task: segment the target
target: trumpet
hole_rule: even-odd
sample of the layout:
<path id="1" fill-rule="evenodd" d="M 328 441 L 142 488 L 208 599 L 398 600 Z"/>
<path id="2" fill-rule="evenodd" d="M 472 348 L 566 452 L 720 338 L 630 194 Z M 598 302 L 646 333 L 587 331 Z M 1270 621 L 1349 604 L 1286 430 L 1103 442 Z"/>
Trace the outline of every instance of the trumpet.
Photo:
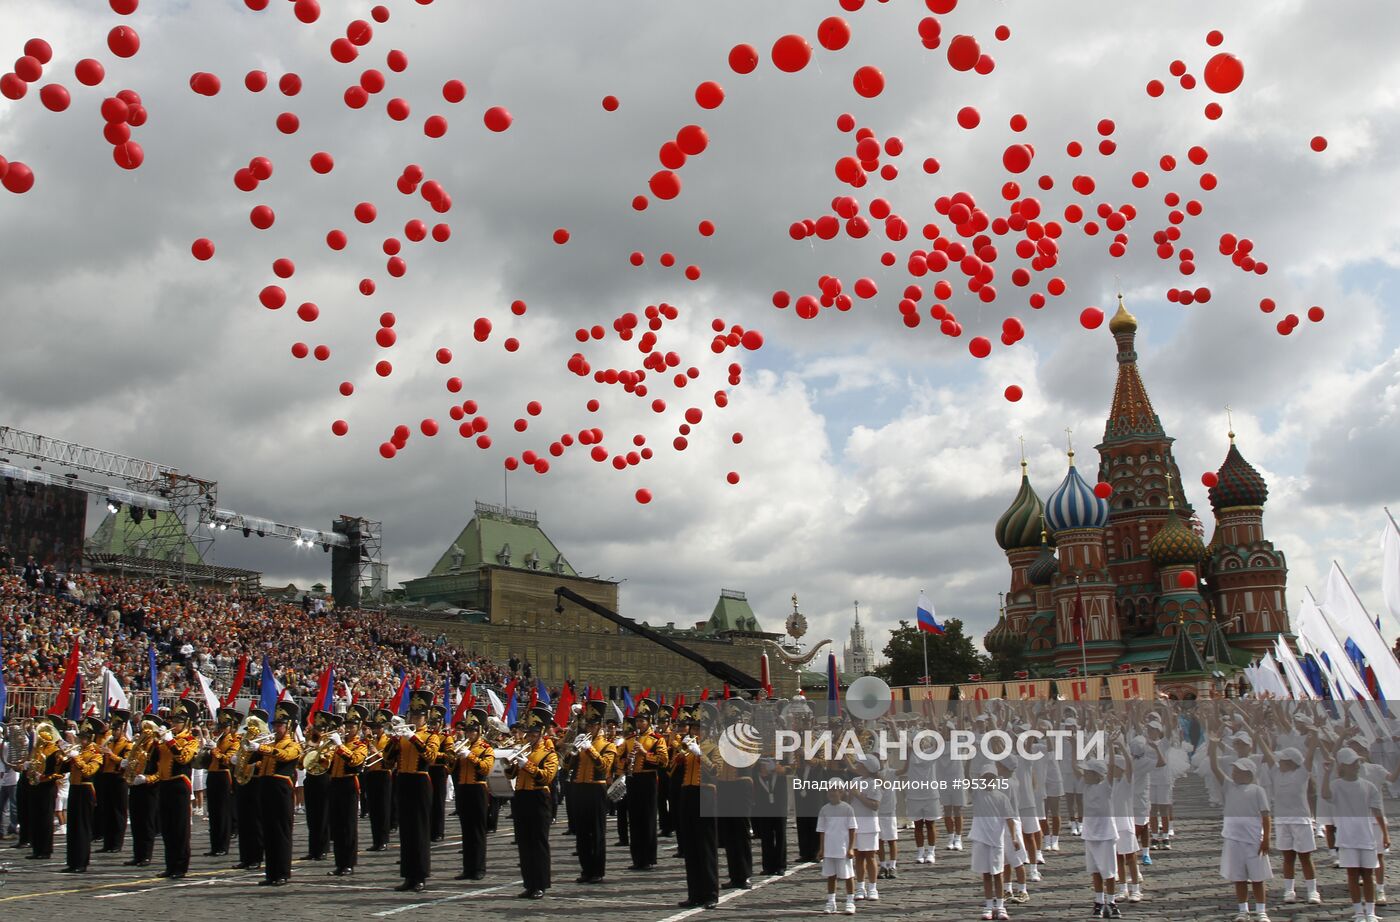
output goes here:
<path id="1" fill-rule="evenodd" d="M 362 764 L 362 770 L 367 770 L 375 766 L 383 760 L 384 756 L 382 752 L 378 750 L 372 750 Z"/>

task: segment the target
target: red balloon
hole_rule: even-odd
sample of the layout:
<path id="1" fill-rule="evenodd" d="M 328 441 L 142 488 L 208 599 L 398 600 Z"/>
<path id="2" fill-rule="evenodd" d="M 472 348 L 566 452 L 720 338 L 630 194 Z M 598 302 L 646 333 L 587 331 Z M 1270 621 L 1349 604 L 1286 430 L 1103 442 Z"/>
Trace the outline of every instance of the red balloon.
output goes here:
<path id="1" fill-rule="evenodd" d="M 1101 481 L 1095 485 L 1094 490 L 1096 497 L 1103 499 L 1108 499 L 1111 495 L 1113 491 L 1111 484 Z"/>
<path id="2" fill-rule="evenodd" d="M 741 75 L 749 74 L 755 70 L 759 61 L 759 55 L 757 49 L 749 44 L 738 44 L 731 49 L 728 58 L 728 63 L 732 70 Z"/>
<path id="3" fill-rule="evenodd" d="M 66 110 L 71 103 L 71 95 L 66 88 L 58 84 L 48 84 L 40 89 L 40 98 L 43 105 L 51 111 L 62 112 Z"/>
<path id="4" fill-rule="evenodd" d="M 1178 588 L 1187 589 L 1194 588 L 1197 584 L 1197 576 L 1192 570 L 1184 570 L 1178 574 L 1177 579 Z"/>
<path id="5" fill-rule="evenodd" d="M 392 459 L 397 454 L 397 449 L 395 445 L 390 442 L 383 442 L 379 447 L 379 451 L 382 457 L 386 459 Z"/>
<path id="6" fill-rule="evenodd" d="M 452 79 L 445 83 L 442 92 L 445 100 L 454 104 L 459 103 L 465 98 L 467 91 L 465 84 L 460 79 Z"/>
<path id="7" fill-rule="evenodd" d="M 950 41 L 947 52 L 947 58 L 950 65 L 954 70 L 966 72 L 973 69 L 982 55 L 979 44 L 973 36 L 961 34 L 956 36 Z"/>
<path id="8" fill-rule="evenodd" d="M 10 161 L 7 168 L 0 169 L 0 185 L 10 192 L 16 194 L 23 194 L 27 192 L 33 187 L 35 179 L 32 170 L 25 163 L 18 161 Z"/>
<path id="9" fill-rule="evenodd" d="M 1310 145 L 1311 149 L 1315 152 L 1321 152 L 1325 151 L 1328 145 L 1328 140 L 1324 137 L 1319 135 L 1312 138 Z"/>
<path id="10" fill-rule="evenodd" d="M 86 86 L 95 86 L 101 83 L 105 77 L 105 69 L 101 63 L 94 59 L 86 58 L 78 61 L 75 67 L 75 75 L 78 82 Z"/>
<path id="11" fill-rule="evenodd" d="M 299 118 L 293 113 L 289 112 L 285 112 L 278 115 L 276 122 L 278 130 L 285 134 L 293 134 L 297 132 L 299 128 Z"/>
<path id="12" fill-rule="evenodd" d="M 812 54 L 812 47 L 804 37 L 794 34 L 788 34 L 779 38 L 772 47 L 771 55 L 773 62 L 778 69 L 788 73 L 794 73 L 802 70 L 810 61 Z"/>
<path id="13" fill-rule="evenodd" d="M 674 199 L 679 193 L 681 189 L 681 181 L 677 174 L 669 170 L 662 170 L 654 174 L 649 181 L 649 186 L 653 194 L 658 198 L 664 200 Z"/>
<path id="14" fill-rule="evenodd" d="M 192 253 L 195 258 L 201 261 L 205 261 L 211 258 L 215 252 L 215 245 L 207 238 L 197 238 L 192 245 Z"/>
<path id="15" fill-rule="evenodd" d="M 373 203 L 367 202 L 361 202 L 355 207 L 354 212 L 356 219 L 361 223 L 370 224 L 377 218 L 377 209 Z"/>
<path id="16" fill-rule="evenodd" d="M 260 293 L 259 298 L 264 307 L 270 310 L 277 310 L 286 304 L 286 291 L 279 286 L 273 285 L 268 285 Z"/>
<path id="17" fill-rule="evenodd" d="M 318 305 L 311 302 L 305 302 L 297 308 L 297 316 L 303 321 L 308 323 L 313 322 L 318 318 L 320 313 Z"/>
<path id="18" fill-rule="evenodd" d="M 297 95 L 302 88 L 302 79 L 296 73 L 287 73 L 282 76 L 279 81 L 279 89 L 284 95 L 289 97 Z"/>
<path id="19" fill-rule="evenodd" d="M 1322 321 L 1325 316 L 1325 312 L 1323 308 L 1319 306 L 1313 306 L 1309 308 L 1307 315 L 1309 320 L 1314 323 Z"/>
<path id="20" fill-rule="evenodd" d="M 292 345 L 291 350 L 292 355 L 298 359 L 304 359 L 309 355 L 310 350 L 307 344 L 302 342 L 297 342 Z"/>
<path id="21" fill-rule="evenodd" d="M 991 353 L 991 346 L 990 341 L 985 337 L 980 336 L 972 338 L 969 342 L 969 350 L 972 355 L 977 358 L 985 358 Z"/>
<path id="22" fill-rule="evenodd" d="M 381 377 L 386 377 L 392 374 L 392 364 L 386 360 L 380 360 L 375 367 L 376 374 Z"/>
<path id="23" fill-rule="evenodd" d="M 714 81 L 705 81 L 698 85 L 695 94 L 697 104 L 702 108 L 709 110 L 717 109 L 724 101 L 725 93 L 721 85 Z M 618 107 L 615 97 L 607 97 L 613 100 L 612 111 Z M 604 108 L 607 108 L 606 99 Z"/>
<path id="24" fill-rule="evenodd" d="M 251 92 L 257 93 L 266 88 L 268 80 L 267 74 L 259 70 L 248 71 L 245 77 L 245 87 Z"/>
<path id="25" fill-rule="evenodd" d="M 52 59 L 53 52 L 51 44 L 42 38 L 34 37 L 25 42 L 23 49 L 25 55 L 33 58 L 41 65 L 47 65 Z"/>
<path id="26" fill-rule="evenodd" d="M 257 205 L 250 212 L 250 221 L 258 230 L 267 230 L 275 223 L 275 214 L 272 208 L 266 205 Z"/>
<path id="27" fill-rule="evenodd" d="M 866 98 L 873 98 L 880 95 L 885 87 L 885 78 L 882 72 L 876 67 L 868 65 L 860 68 L 856 71 L 853 80 L 854 87 L 857 93 Z"/>
<path id="28" fill-rule="evenodd" d="M 334 158 L 330 153 L 322 151 L 313 154 L 310 160 L 311 169 L 319 174 L 326 174 L 332 171 L 334 167 Z"/>
<path id="29" fill-rule="evenodd" d="M 7 73 L 0 77 L 0 93 L 12 100 L 22 99 L 28 92 L 28 84 L 15 73 Z"/>
<path id="30" fill-rule="evenodd" d="M 1096 329 L 1103 324 L 1104 316 L 1104 312 L 1100 309 L 1096 307 L 1087 307 L 1081 312 L 1080 319 L 1081 325 L 1087 329 Z"/>
<path id="31" fill-rule="evenodd" d="M 1201 478 L 1202 484 L 1208 488 L 1214 488 L 1218 483 L 1218 475 L 1214 472 L 1205 472 Z"/>
<path id="32" fill-rule="evenodd" d="M 1021 400 L 1023 396 L 1023 391 L 1021 387 L 1017 385 L 1009 385 L 1004 392 L 1005 399 L 1010 402 L 1017 402 Z"/>
<path id="33" fill-rule="evenodd" d="M 387 113 L 392 120 L 399 121 L 403 121 L 410 115 L 410 107 L 407 101 L 397 97 L 389 100 L 386 107 Z"/>
<path id="34" fill-rule="evenodd" d="M 737 472 L 731 471 L 726 475 L 726 479 L 729 484 L 734 485 L 738 484 L 740 481 L 740 476 Z"/>
<path id="35" fill-rule="evenodd" d="M 636 501 L 640 504 L 647 504 L 651 502 L 653 498 L 652 492 L 648 489 L 642 488 L 636 491 L 635 495 Z"/>
<path id="36" fill-rule="evenodd" d="M 848 23 L 841 17 L 833 16 L 825 19 L 819 24 L 817 31 L 818 40 L 822 47 L 831 51 L 839 51 L 848 44 L 851 37 L 851 29 Z"/>
<path id="37" fill-rule="evenodd" d="M 304 23 L 309 24 L 316 22 L 319 18 L 321 13 L 320 5 L 318 0 L 295 0 L 294 7 L 294 14 L 298 20 Z"/>
<path id="38" fill-rule="evenodd" d="M 513 117 L 504 107 L 497 106 L 489 108 L 484 115 L 484 122 L 487 128 L 494 132 L 504 132 L 510 127 L 513 121 Z"/>
<path id="39" fill-rule="evenodd" d="M 980 114 L 976 108 L 971 106 L 967 106 L 960 109 L 957 115 L 957 121 L 961 127 L 968 130 L 975 129 L 980 123 Z"/>
<path id="40" fill-rule="evenodd" d="M 348 242 L 347 235 L 342 231 L 338 229 L 334 229 L 328 233 L 326 240 L 329 248 L 339 251 L 344 249 Z"/>
<path id="41" fill-rule="evenodd" d="M 408 67 L 408 57 L 404 51 L 397 49 L 392 49 L 386 56 L 386 65 L 393 71 L 397 73 L 403 72 Z"/>
<path id="42" fill-rule="evenodd" d="M 135 141 L 128 141 L 121 145 L 114 147 L 113 154 L 114 161 L 123 169 L 132 170 L 139 168 L 144 161 L 144 151 L 139 143 Z"/>
<path id="43" fill-rule="evenodd" d="M 606 111 L 611 112 L 616 111 L 619 107 L 619 102 L 616 96 L 608 95 L 602 99 L 602 106 Z"/>
<path id="44" fill-rule="evenodd" d="M 43 68 L 41 63 L 36 57 L 26 54 L 15 61 L 15 74 L 29 84 L 42 78 Z"/>
<path id="45" fill-rule="evenodd" d="M 340 419 L 333 421 L 331 429 L 334 435 L 339 436 L 345 436 L 348 432 L 348 424 L 345 420 Z"/>
<path id="46" fill-rule="evenodd" d="M 1202 75 L 1207 86 L 1214 92 L 1221 94 L 1227 94 L 1234 91 L 1242 84 L 1244 77 L 1244 68 L 1242 62 L 1232 54 L 1221 52 L 1213 56 L 1207 63 Z"/>
<path id="47" fill-rule="evenodd" d="M 114 55 L 123 58 L 130 58 L 138 52 L 140 47 L 140 39 L 135 30 L 127 26 L 116 26 L 109 32 L 108 41 L 108 46 Z"/>
<path id="48" fill-rule="evenodd" d="M 695 156 L 704 152 L 708 145 L 708 136 L 704 129 L 697 125 L 686 125 L 678 133 L 676 141 L 677 145 L 684 154 L 691 156 Z"/>
<path id="49" fill-rule="evenodd" d="M 1028 169 L 1032 161 L 1033 153 L 1030 145 L 1016 144 L 1007 147 L 1003 155 L 1003 165 L 1008 172 L 1019 174 Z"/>
<path id="50" fill-rule="evenodd" d="M 570 236 L 569 231 L 565 228 L 557 228 L 553 234 L 553 240 L 556 244 L 561 245 L 568 243 Z"/>

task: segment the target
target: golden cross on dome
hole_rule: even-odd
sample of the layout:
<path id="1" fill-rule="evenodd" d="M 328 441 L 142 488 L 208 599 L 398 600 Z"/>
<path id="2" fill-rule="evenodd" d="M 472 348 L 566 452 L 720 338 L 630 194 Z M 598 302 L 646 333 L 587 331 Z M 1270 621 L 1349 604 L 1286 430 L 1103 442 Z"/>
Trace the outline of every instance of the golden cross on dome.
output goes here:
<path id="1" fill-rule="evenodd" d="M 1024 436 L 1018 436 L 1018 440 L 1020 444 L 1021 465 L 1024 469 L 1027 465 L 1025 450 L 1025 441 Z"/>
<path id="2" fill-rule="evenodd" d="M 1074 453 L 1072 441 L 1072 429 L 1067 427 L 1064 431 L 1067 433 L 1068 456 L 1072 464 Z"/>
<path id="3" fill-rule="evenodd" d="M 1168 495 L 1169 510 L 1174 511 L 1175 509 L 1174 493 L 1172 487 L 1172 475 L 1169 469 L 1166 472 L 1166 476 Z"/>
<path id="4" fill-rule="evenodd" d="M 1233 429 L 1232 410 L 1230 406 L 1226 405 L 1224 408 L 1227 414 L 1228 436 L 1232 445 L 1236 434 Z"/>

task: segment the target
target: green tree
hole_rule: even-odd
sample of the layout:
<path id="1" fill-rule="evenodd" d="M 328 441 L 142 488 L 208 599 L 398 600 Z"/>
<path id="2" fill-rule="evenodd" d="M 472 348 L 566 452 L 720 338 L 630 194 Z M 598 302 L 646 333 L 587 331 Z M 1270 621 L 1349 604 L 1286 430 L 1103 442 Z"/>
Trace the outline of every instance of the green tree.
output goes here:
<path id="1" fill-rule="evenodd" d="M 989 657 L 990 662 L 989 669 L 990 675 L 984 676 L 989 680 L 1010 680 L 1020 671 L 1031 671 L 1024 644 L 1016 644 L 1015 646 L 998 650 Z"/>
<path id="2" fill-rule="evenodd" d="M 926 636 L 928 654 L 927 658 L 931 684 L 952 684 L 966 682 L 968 675 L 990 673 L 991 659 L 978 653 L 959 619 L 947 619 L 943 635 L 926 634 L 922 638 L 917 627 L 902 619 L 884 649 L 885 663 L 876 669 L 876 674 L 893 686 L 917 685 L 924 672 L 924 640 Z"/>

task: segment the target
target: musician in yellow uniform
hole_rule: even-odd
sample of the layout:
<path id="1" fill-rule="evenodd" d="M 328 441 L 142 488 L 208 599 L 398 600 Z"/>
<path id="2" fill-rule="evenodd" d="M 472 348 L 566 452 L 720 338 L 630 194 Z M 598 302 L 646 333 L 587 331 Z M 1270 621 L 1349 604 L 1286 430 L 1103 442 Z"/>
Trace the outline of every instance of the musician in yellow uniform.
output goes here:
<path id="1" fill-rule="evenodd" d="M 190 854 L 192 763 L 200 745 L 192 730 L 193 723 L 198 719 L 198 705 L 187 699 L 179 699 L 172 711 L 169 727 L 162 730 L 153 751 L 156 773 L 139 776 L 146 783 L 155 785 L 156 808 L 166 867 L 158 876 L 179 879 L 188 873 Z"/>
<path id="2" fill-rule="evenodd" d="M 428 713 L 433 701 L 431 692 L 414 691 L 410 698 L 410 724 L 392 735 L 385 751 L 385 760 L 391 760 L 396 771 L 395 788 L 400 834 L 400 873 L 405 881 L 396 889 L 402 892 L 423 892 L 431 872 L 430 835 L 431 831 L 432 785 L 428 770 L 438 756 L 438 737 L 426 727 Z"/>
<path id="3" fill-rule="evenodd" d="M 235 777 L 234 804 L 237 820 L 239 862 L 232 867 L 241 870 L 254 870 L 262 868 L 264 857 L 264 838 L 259 796 L 262 785 L 257 773 L 262 758 L 256 748 L 267 740 L 255 741 L 267 724 L 269 715 L 259 707 L 249 707 L 246 720 L 238 733 L 237 744 L 238 768 Z"/>
<path id="4" fill-rule="evenodd" d="M 78 737 L 79 745 L 64 759 L 69 775 L 69 788 L 67 806 L 66 866 L 61 871 L 69 873 L 85 873 L 89 865 L 93 835 L 92 827 L 95 804 L 95 792 L 93 780 L 102 768 L 103 757 L 96 741 L 105 734 L 108 725 L 99 718 L 91 715 L 81 723 Z"/>
<path id="5" fill-rule="evenodd" d="M 447 714 L 446 708 L 439 704 L 434 704 L 429 707 L 427 726 L 436 738 L 438 746 L 438 756 L 428 768 L 433 793 L 430 821 L 430 838 L 433 843 L 445 839 L 446 808 L 448 779 L 451 769 L 450 735 L 445 725 Z"/>
<path id="6" fill-rule="evenodd" d="M 307 831 L 307 853 L 302 857 L 303 861 L 323 861 L 330 847 L 330 834 L 328 804 L 329 790 L 329 778 L 324 772 L 316 773 L 306 772 L 302 780 L 302 793 L 303 813 Z M 303 768 L 307 767 L 304 761 L 312 751 L 320 748 L 326 738 L 336 726 L 337 716 L 329 710 L 322 710 L 311 715 L 304 745 Z"/>
<path id="7" fill-rule="evenodd" d="M 559 769 L 559 759 L 554 747 L 545 739 L 544 730 L 554 721 L 550 709 L 536 706 L 526 713 L 521 721 L 524 734 L 524 748 L 505 770 L 515 780 L 515 791 L 512 804 L 512 817 L 524 888 L 519 898 L 541 899 L 551 884 L 549 833 L 551 814 L 551 785 Z"/>
<path id="8" fill-rule="evenodd" d="M 678 769 L 681 751 L 681 740 L 684 735 L 682 731 L 684 716 L 682 709 L 677 706 L 673 709 L 670 720 L 669 731 L 665 736 L 667 746 L 668 764 L 658 777 L 660 783 L 664 790 L 664 795 L 669 801 L 669 816 L 670 830 L 676 839 L 676 850 L 673 857 L 683 857 L 682 842 L 684 831 L 679 821 L 679 813 L 681 774 Z"/>
<path id="9" fill-rule="evenodd" d="M 28 859 L 41 860 L 50 858 L 53 846 L 57 783 L 63 773 L 63 757 L 58 745 L 62 732 L 60 719 L 47 714 L 35 719 L 35 740 L 25 772 L 29 787 L 29 822 L 32 830 L 30 842 L 32 851 Z"/>
<path id="10" fill-rule="evenodd" d="M 653 699 L 643 698 L 636 702 L 635 720 L 637 733 L 626 742 L 622 755 L 628 779 L 627 786 L 628 835 L 632 860 L 631 869 L 643 871 L 654 869 L 657 861 L 658 843 L 657 817 L 658 771 L 669 764 L 665 740 L 651 727 L 659 708 Z"/>
<path id="11" fill-rule="evenodd" d="M 158 770 L 156 747 L 166 727 L 165 720 L 155 713 L 143 714 L 140 723 L 140 733 L 123 763 L 128 781 L 128 812 L 133 851 L 132 858 L 122 864 L 126 866 L 145 867 L 150 864 L 159 827 L 157 793 L 154 785 L 148 784 L 148 779 L 155 776 Z"/>
<path id="12" fill-rule="evenodd" d="M 701 906 L 709 910 L 717 907 L 719 894 L 715 780 L 724 762 L 716 744 L 708 738 L 712 729 L 718 725 L 718 711 L 708 702 L 700 702 L 688 711 L 683 724 L 687 733 L 681 740 L 682 750 L 679 757 L 679 769 L 682 774 L 680 811 L 678 817 L 678 828 L 686 830 L 682 840 L 686 872 L 687 898 L 677 905 L 684 907 Z"/>
<path id="13" fill-rule="evenodd" d="M 264 880 L 259 882 L 259 886 L 279 886 L 287 884 L 291 873 L 295 774 L 302 759 L 302 747 L 293 734 L 292 729 L 299 719 L 299 706 L 293 701 L 279 701 L 275 706 L 272 723 L 273 741 L 256 746 L 251 755 L 258 759 L 256 784 L 264 844 Z"/>
<path id="14" fill-rule="evenodd" d="M 487 780 L 495 762 L 494 748 L 482 735 L 490 715 L 483 708 L 470 708 L 459 721 L 456 728 L 464 735 L 450 753 L 455 800 L 462 837 L 462 871 L 455 880 L 479 880 L 485 876 L 488 802 Z"/>
<path id="15" fill-rule="evenodd" d="M 343 717 L 338 716 L 334 719 L 342 722 L 344 728 L 333 728 L 329 736 L 329 743 L 334 746 L 328 771 L 329 783 L 327 808 L 330 820 L 330 834 L 336 868 L 326 873 L 332 876 L 343 876 L 353 874 L 357 863 L 360 790 L 359 777 L 368 754 L 368 747 L 360 736 L 361 726 L 368 717 L 368 710 L 361 705 L 351 703 Z"/>
<path id="16" fill-rule="evenodd" d="M 231 761 L 238 748 L 237 728 L 242 716 L 236 709 L 221 706 L 217 712 L 217 732 L 207 768 L 205 794 L 209 824 L 210 850 L 204 854 L 207 858 L 227 855 L 231 838 L 233 806 L 233 785 Z"/>
<path id="17" fill-rule="evenodd" d="M 658 835 L 660 839 L 673 837 L 675 824 L 671 791 L 669 780 L 669 768 L 675 754 L 679 736 L 674 730 L 671 710 L 666 707 L 663 700 L 659 707 L 657 716 L 654 722 L 657 734 L 665 741 L 667 748 L 667 758 L 665 763 L 657 766 L 658 793 L 657 797 Z"/>
<path id="18" fill-rule="evenodd" d="M 727 889 L 749 889 L 753 863 L 750 823 L 753 799 L 753 779 L 749 768 L 740 769 L 726 762 L 720 769 L 717 780 L 717 795 L 720 806 L 718 822 L 719 841 L 725 852 L 728 876 Z M 747 702 L 737 697 L 723 700 L 721 715 L 727 725 L 748 724 L 750 709 Z M 744 738 L 742 733 L 735 738 Z"/>
<path id="19" fill-rule="evenodd" d="M 569 790 L 567 806 L 574 830 L 581 871 L 577 883 L 592 884 L 602 882 L 606 872 L 606 826 L 607 808 L 606 791 L 618 751 L 611 738 L 603 733 L 603 721 L 608 703 L 601 699 L 591 699 L 584 703 L 584 728 L 575 738 L 573 744 L 576 760 L 573 783 Z"/>
<path id="20" fill-rule="evenodd" d="M 95 792 L 94 833 L 103 839 L 99 853 L 120 851 L 125 837 L 127 824 L 127 787 L 123 774 L 123 762 L 133 747 L 126 730 L 130 715 L 129 711 L 115 707 L 108 709 L 109 730 L 96 741 L 103 759 L 101 768 L 94 781 Z"/>
<path id="21" fill-rule="evenodd" d="M 377 754 L 376 758 L 367 761 L 362 777 L 369 816 L 372 844 L 368 850 L 372 852 L 385 851 L 388 847 L 392 806 L 392 788 L 393 774 L 391 760 L 383 756 L 391 738 L 384 730 L 394 715 L 391 711 L 380 707 L 374 714 L 365 730 L 365 739 L 371 752 Z"/>

